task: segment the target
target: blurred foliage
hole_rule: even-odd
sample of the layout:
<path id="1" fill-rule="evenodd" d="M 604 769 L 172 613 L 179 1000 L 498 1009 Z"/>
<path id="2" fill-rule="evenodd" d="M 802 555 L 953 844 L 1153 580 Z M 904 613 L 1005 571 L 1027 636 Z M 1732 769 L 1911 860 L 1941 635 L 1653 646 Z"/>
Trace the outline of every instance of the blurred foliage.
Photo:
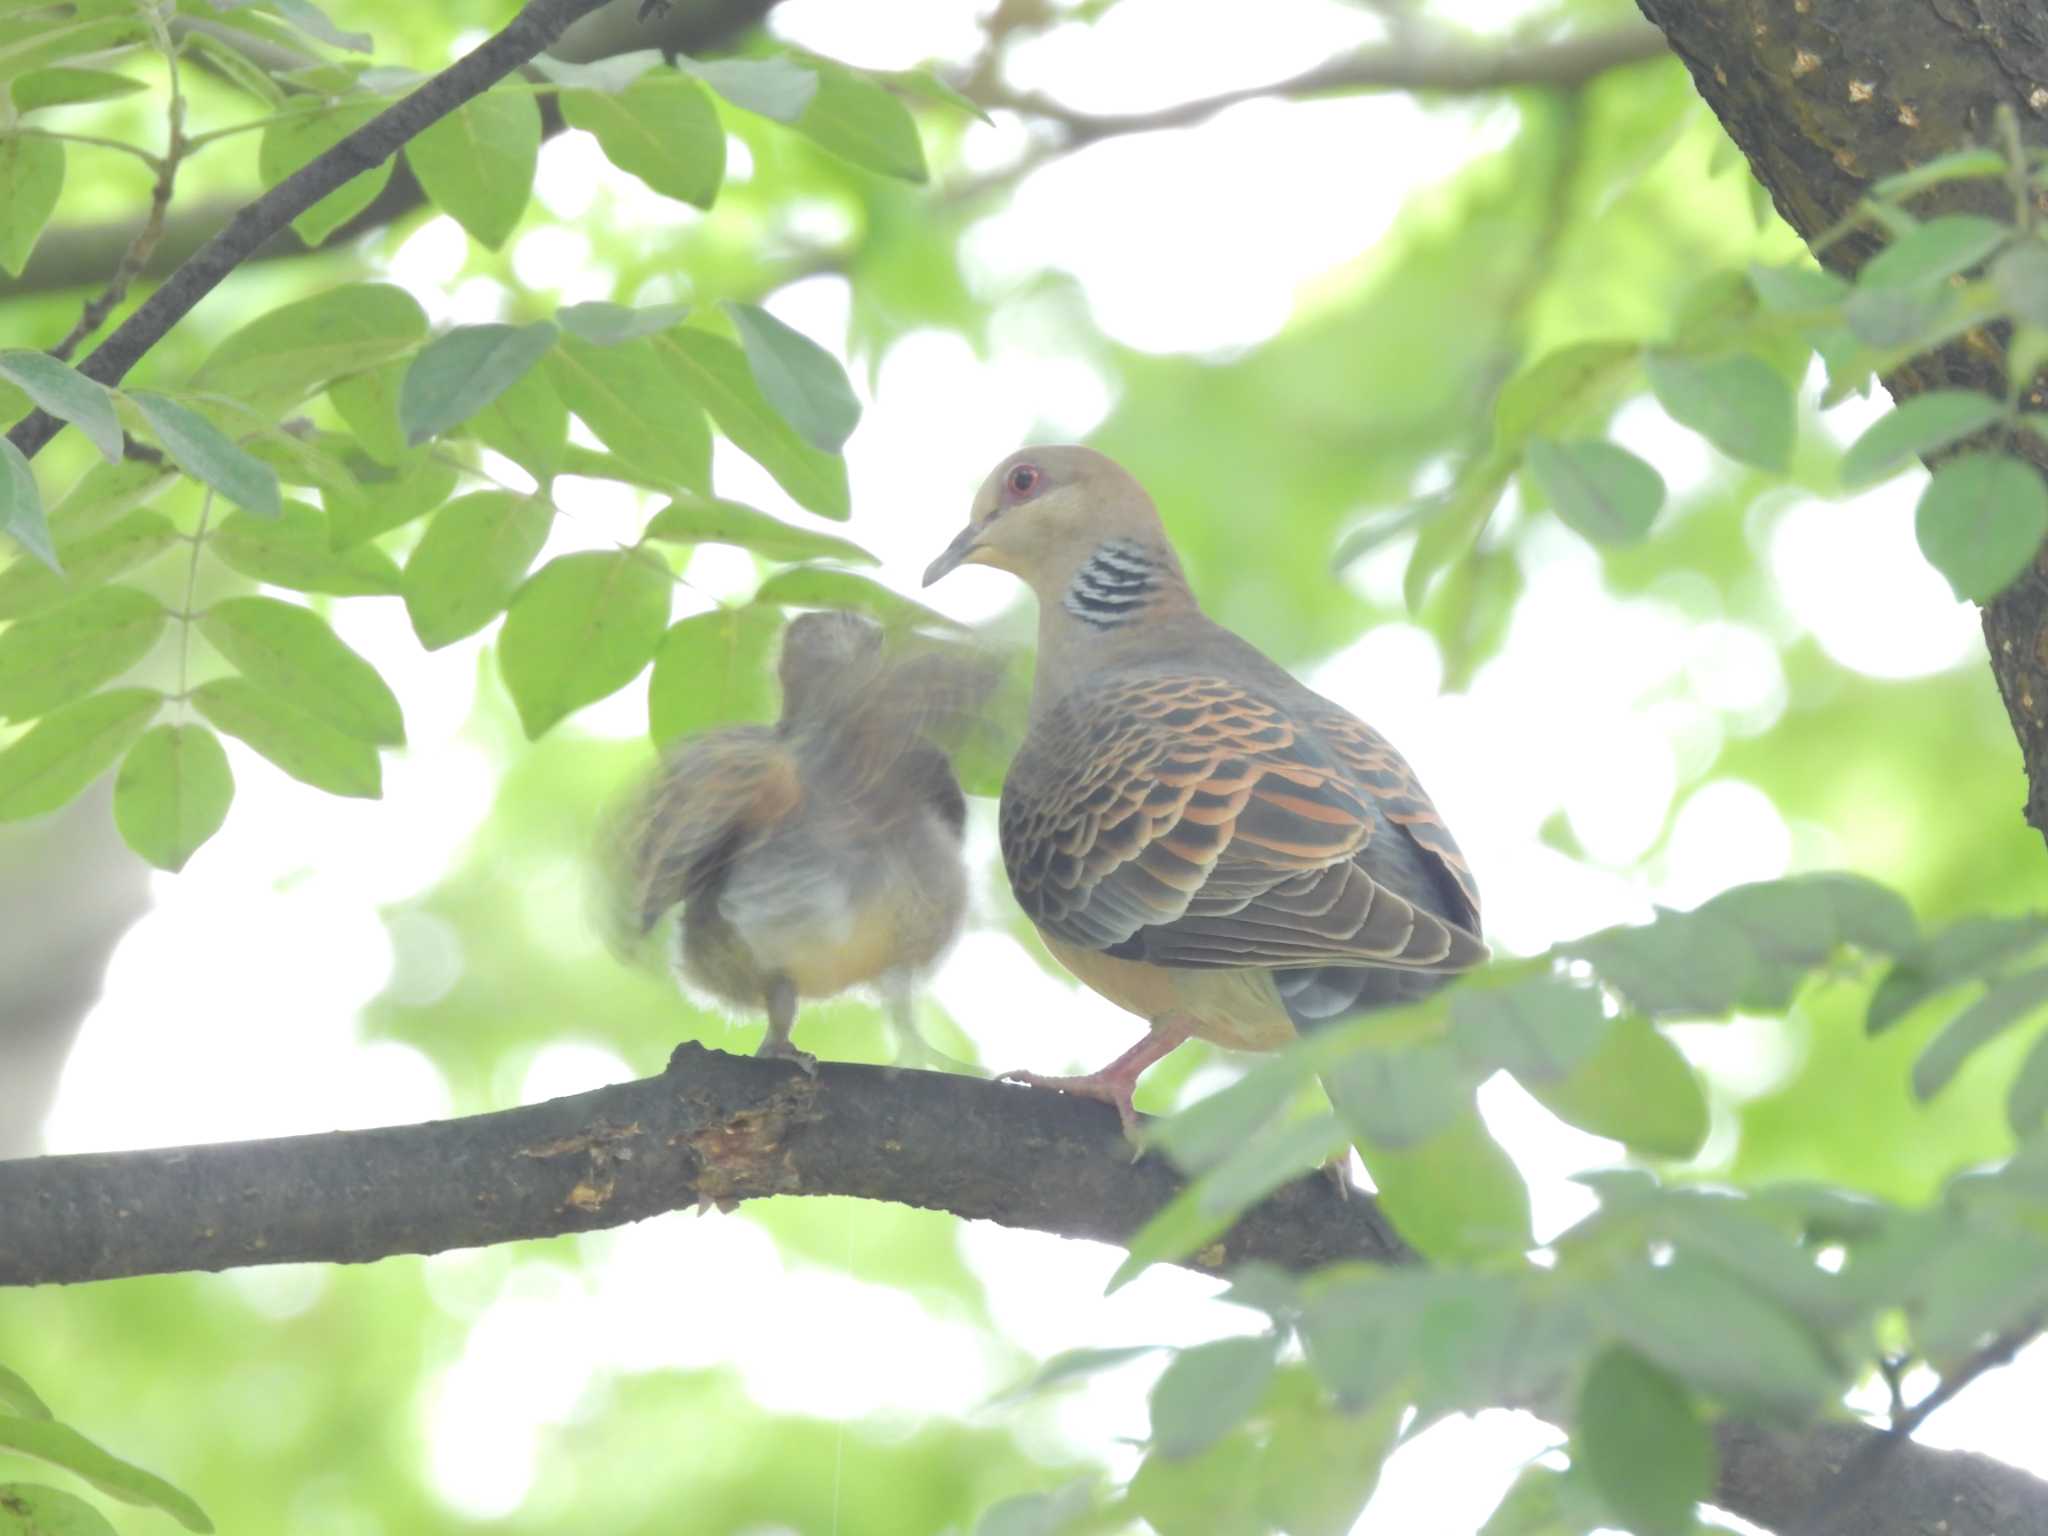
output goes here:
<path id="1" fill-rule="evenodd" d="M 731 1327 L 690 1266 L 732 1262 L 731 1239 L 694 1227 L 643 1253 L 619 1234 L 341 1271 L 170 1278 L 0 1296 L 0 1472 L 21 1452 L 81 1473 L 102 1499 L 0 1483 L 0 1530 L 163 1528 L 107 1498 L 204 1521 L 166 1472 L 226 1529 L 964 1532 L 1349 1530 L 1391 1448 L 1444 1415 L 1511 1402 L 1567 1428 L 1571 1471 L 1532 1466 L 1488 1529 L 1689 1531 L 1711 1480 L 1712 1415 L 1815 1416 L 1894 1356 L 1950 1373 L 2048 1307 L 2042 1126 L 2048 1093 L 2037 842 L 2019 822 L 2018 757 L 1982 661 L 1908 682 L 1870 677 L 1828 654 L 1760 569 L 1792 499 L 1841 495 L 1957 445 L 1920 500 L 1920 546 L 1963 597 L 1995 593 L 2048 529 L 2048 493 L 2008 455 L 2020 397 L 1940 396 L 1882 416 L 1842 455 L 1819 415 L 1913 351 L 1992 321 L 2010 325 L 2018 382 L 2048 353 L 2048 259 L 2024 196 L 2016 221 L 1916 218 L 1913 199 L 1948 180 L 2036 183 L 2035 159 L 1965 145 L 1855 211 L 1888 242 L 1851 288 L 1813 267 L 1671 60 L 1427 109 L 1444 133 L 1485 124 L 1491 147 L 1413 198 L 1375 247 L 1312 283 L 1277 336 L 1223 356 L 1145 354 L 1107 336 L 1081 283 L 1048 269 L 1005 288 L 963 256 L 963 241 L 1059 142 L 997 154 L 933 77 L 861 72 L 758 37 L 720 58 L 550 64 L 477 100 L 405 152 L 427 193 L 468 235 L 458 281 L 496 296 L 496 320 L 436 328 L 387 270 L 430 207 L 348 242 L 328 236 L 375 191 L 367 177 L 301 217 L 306 253 L 247 267 L 111 392 L 45 357 L 94 290 L 1 285 L 0 415 L 38 404 L 72 424 L 34 461 L 0 463 L 0 819 L 39 817 L 113 769 L 117 826 L 141 856 L 175 870 L 237 811 L 218 729 L 321 792 L 376 797 L 406 694 L 336 635 L 336 604 L 400 605 L 425 649 L 492 634 L 467 737 L 502 766 L 489 816 L 445 880 L 389 912 L 397 972 L 365 1029 L 427 1055 L 462 1113 L 509 1104 L 544 1049 L 583 1043 L 653 1073 L 679 1033 L 729 1047 L 752 1037 L 591 942 L 589 853 L 605 809 L 651 750 L 578 732 L 574 714 L 647 673 L 654 740 L 767 711 L 772 634 L 784 611 L 829 603 L 916 625 L 927 611 L 854 567 L 879 519 L 838 451 L 894 345 L 936 329 L 1003 364 L 1002 326 L 1023 316 L 1104 381 L 1115 403 L 1093 438 L 1151 487 L 1213 615 L 1298 667 L 1404 617 L 1429 631 L 1454 690 L 1485 674 L 1560 540 L 1591 542 L 1610 594 L 1768 636 L 1785 681 L 1782 712 L 1717 731 L 1678 787 L 1726 776 L 1753 786 L 1850 877 L 1801 873 L 1515 958 L 1435 1003 L 1331 1033 L 1248 1067 L 1191 1047 L 1147 1080 L 1155 1107 L 1227 1079 L 1159 1133 L 1163 1151 L 1202 1177 L 1136 1244 L 1121 1279 L 1201 1243 L 1278 1180 L 1355 1141 L 1426 1272 L 1236 1275 L 1231 1295 L 1262 1330 L 1180 1349 L 1069 1353 L 984 1413 L 846 1423 L 764 1407 L 731 1364 L 654 1368 L 578 1334 L 533 1341 L 531 1440 L 514 1445 L 463 1382 L 464 1357 L 510 1327 L 591 1324 L 624 1252 L 671 1262 L 658 1286 L 698 1336 Z M 0 268 L 18 275 L 40 239 L 139 214 L 179 123 L 171 214 L 272 184 L 512 8 L 205 4 L 0 4 Z M 902 1209 L 776 1199 L 740 1213 L 785 1269 L 886 1288 L 1029 1379 L 951 1218 Z M 604 202 L 576 223 L 610 299 L 570 304 L 519 279 L 519 240 L 564 224 L 530 196 L 542 93 L 663 209 L 658 225 Z M 1528 1191 L 1474 1098 L 1501 1071 L 1560 1120 L 1617 1142 L 1617 1168 L 1586 1176 L 1600 1204 L 1531 1268 Z M 1041 1398 L 1161 1364 L 1143 1457 L 1061 1439 Z M 1688 1030 L 1728 1018 L 1767 1024 L 1784 1060 L 1769 1084 L 1736 1087 L 1687 1060 Z M 848 366 L 756 303 L 820 273 L 847 282 Z M 1717 450 L 1697 485 L 1609 437 L 1632 410 L 1657 410 Z M 670 622 L 699 545 L 748 550 L 758 590 Z M 845 999 L 806 1011 L 802 1029 L 840 1057 L 887 1057 L 877 1010 Z M 595 480 L 635 507 L 636 530 L 541 557 Z M 509 1512 L 451 1500 L 447 1457 L 531 1471 Z M 719 499 L 713 435 L 765 469 L 791 502 L 771 511 Z M 986 86 L 1033 29 L 1011 18 L 967 83 Z M 1585 29 L 1626 20 L 1618 4 L 1560 4 L 1550 21 Z M 1001 743 L 968 747 L 969 787 L 993 790 Z M 1661 836 L 1619 875 L 1644 888 L 1671 848 Z M 1344 145 L 1302 195 L 1343 197 Z M 1501 775 L 1551 742 L 1492 742 Z M 970 1018 L 934 1030 L 944 1050 L 972 1053 Z M 1021 919 L 992 894 L 989 912 L 1044 962 Z M 1101 3 L 1047 26 L 1105 26 Z"/>

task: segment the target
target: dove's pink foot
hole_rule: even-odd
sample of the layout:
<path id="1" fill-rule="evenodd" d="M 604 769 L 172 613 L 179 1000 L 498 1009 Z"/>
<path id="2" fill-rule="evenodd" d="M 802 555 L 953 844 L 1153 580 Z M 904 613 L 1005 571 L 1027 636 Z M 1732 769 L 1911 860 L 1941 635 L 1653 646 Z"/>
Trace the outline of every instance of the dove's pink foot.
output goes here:
<path id="1" fill-rule="evenodd" d="M 1141 1132 L 1133 1101 L 1134 1090 L 1142 1073 L 1189 1038 L 1189 1031 L 1174 1025 L 1157 1025 L 1139 1042 L 1103 1068 L 1083 1076 L 1054 1076 L 1022 1071 L 1003 1072 L 997 1080 L 1048 1089 L 1108 1103 L 1116 1109 L 1127 1137 L 1136 1144 Z"/>

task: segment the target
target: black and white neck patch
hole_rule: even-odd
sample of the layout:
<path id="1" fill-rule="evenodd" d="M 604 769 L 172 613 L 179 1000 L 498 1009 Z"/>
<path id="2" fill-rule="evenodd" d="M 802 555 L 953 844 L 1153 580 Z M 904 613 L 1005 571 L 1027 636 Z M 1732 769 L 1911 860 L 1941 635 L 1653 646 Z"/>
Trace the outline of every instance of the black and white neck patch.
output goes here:
<path id="1" fill-rule="evenodd" d="M 1162 565 L 1143 546 L 1130 539 L 1112 538 L 1099 545 L 1076 574 L 1063 599 L 1064 610 L 1093 627 L 1107 629 L 1127 623 L 1148 606 L 1159 585 Z"/>

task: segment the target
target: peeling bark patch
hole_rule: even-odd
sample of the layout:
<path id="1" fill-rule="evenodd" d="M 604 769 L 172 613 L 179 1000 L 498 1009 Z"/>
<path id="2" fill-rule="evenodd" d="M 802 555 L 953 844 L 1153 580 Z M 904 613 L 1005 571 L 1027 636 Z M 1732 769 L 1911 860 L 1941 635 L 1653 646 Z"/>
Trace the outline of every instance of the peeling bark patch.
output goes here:
<path id="1" fill-rule="evenodd" d="M 1875 94 L 1875 85 L 1869 82 L 1853 80 L 1848 83 L 1848 98 L 1851 103 L 1859 104 L 1869 102 Z"/>
<path id="2" fill-rule="evenodd" d="M 1821 61 L 1817 54 L 1803 48 L 1796 51 L 1791 68 L 1791 73 L 1794 78 L 1801 78 L 1819 68 Z"/>
<path id="3" fill-rule="evenodd" d="M 1920 126 L 1920 120 L 1910 103 L 1901 103 L 1897 113 L 1897 121 L 1903 126 L 1909 128 L 1916 128 Z"/>
<path id="4" fill-rule="evenodd" d="M 801 1183 L 782 1140 L 789 1121 L 780 1108 L 739 1110 L 725 1121 L 679 1137 L 698 1158 L 697 1185 L 701 1202 L 708 1201 L 725 1210 L 737 1199 L 768 1193 L 795 1193 L 801 1190 Z"/>
<path id="5" fill-rule="evenodd" d="M 617 1190 L 617 1164 L 632 1160 L 631 1141 L 644 1133 L 638 1121 L 618 1126 L 600 1121 L 586 1130 L 551 1139 L 519 1150 L 520 1157 L 548 1160 L 580 1155 L 587 1159 L 585 1169 L 563 1199 L 564 1206 L 591 1216 L 604 1210 Z"/>
<path id="6" fill-rule="evenodd" d="M 2030 108 L 2037 113 L 2048 112 L 2048 88 L 2037 85 L 2028 94 L 2027 101 Z"/>

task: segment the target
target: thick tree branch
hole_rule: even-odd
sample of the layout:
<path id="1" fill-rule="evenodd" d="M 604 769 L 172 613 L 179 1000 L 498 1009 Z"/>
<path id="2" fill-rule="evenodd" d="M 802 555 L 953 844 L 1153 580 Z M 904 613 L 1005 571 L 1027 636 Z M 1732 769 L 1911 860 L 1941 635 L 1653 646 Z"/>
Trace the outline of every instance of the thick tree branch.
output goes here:
<path id="1" fill-rule="evenodd" d="M 242 209 L 221 232 L 199 249 L 80 365 L 80 371 L 103 384 L 114 384 L 191 309 L 254 251 L 322 197 L 391 156 L 412 137 L 526 63 L 560 37 L 569 25 L 607 0 L 531 0 L 504 29 Z M 59 431 L 60 422 L 38 409 L 15 425 L 8 437 L 25 456 L 32 457 Z"/>
<path id="2" fill-rule="evenodd" d="M 1217 94 L 1146 113 L 1094 114 L 1075 111 L 1045 97 L 988 90 L 981 94 L 982 105 L 1012 110 L 1061 125 L 1071 146 L 1116 136 L 1192 126 L 1242 102 L 1267 98 L 1299 99 L 1385 89 L 1430 93 L 1470 94 L 1520 87 L 1576 88 L 1606 71 L 1664 55 L 1669 50 L 1661 33 L 1648 26 L 1628 25 L 1552 43 L 1521 46 L 1419 45 L 1406 42 L 1360 50 L 1279 82 Z"/>
<path id="3" fill-rule="evenodd" d="M 1994 113 L 2001 104 L 2015 108 L 2029 144 L 2048 146 L 2048 36 L 2037 0 L 1735 0 L 1709 6 L 1686 0 L 1637 0 L 1689 68 L 1699 89 L 1794 229 L 1810 240 L 1848 213 L 1876 180 L 1965 145 L 1993 143 Z M 2048 839 L 2048 550 L 1983 611 L 1990 663 L 2020 746 L 2028 783 L 2025 818 Z M 1938 387 L 2004 392 L 2004 337 L 1980 329 L 1899 369 L 1884 381 L 1897 401 Z M 1933 193 L 1923 211 L 1964 208 L 2010 218 L 2010 197 L 2004 188 L 1958 184 Z M 1850 274 L 1874 249 L 1874 239 L 1860 235 L 1829 245 L 1821 260 Z M 2021 432 L 2012 446 L 2048 473 L 2048 446 Z"/>
<path id="4" fill-rule="evenodd" d="M 681 1046 L 663 1076 L 467 1120 L 223 1145 L 0 1162 L 0 1284 L 38 1284 L 297 1261 L 349 1262 L 607 1227 L 702 1203 L 726 1205 L 755 1196 L 836 1194 L 891 1200 L 1073 1237 L 1123 1242 L 1184 1185 L 1159 1157 L 1132 1162 L 1114 1116 L 1101 1105 L 971 1078 L 826 1063 L 814 1080 L 790 1065 Z M 2000 1462 L 1903 1443 L 1881 1458 L 1867 1449 L 1888 1437 L 1859 1425 L 1828 1425 L 1792 1434 L 1727 1422 L 1719 1429 L 1722 1469 L 1715 1502 L 1786 1536 L 1820 1536 L 1808 1515 L 1851 1463 L 1871 1468 L 1855 1506 L 1858 1536 L 2017 1536 L 2048 1533 L 2048 1486 Z M 1302 1271 L 1341 1261 L 1414 1262 L 1366 1196 L 1341 1197 L 1327 1179 L 1311 1175 L 1276 1192 L 1187 1265 L 1215 1273 L 1254 1259 Z"/>

